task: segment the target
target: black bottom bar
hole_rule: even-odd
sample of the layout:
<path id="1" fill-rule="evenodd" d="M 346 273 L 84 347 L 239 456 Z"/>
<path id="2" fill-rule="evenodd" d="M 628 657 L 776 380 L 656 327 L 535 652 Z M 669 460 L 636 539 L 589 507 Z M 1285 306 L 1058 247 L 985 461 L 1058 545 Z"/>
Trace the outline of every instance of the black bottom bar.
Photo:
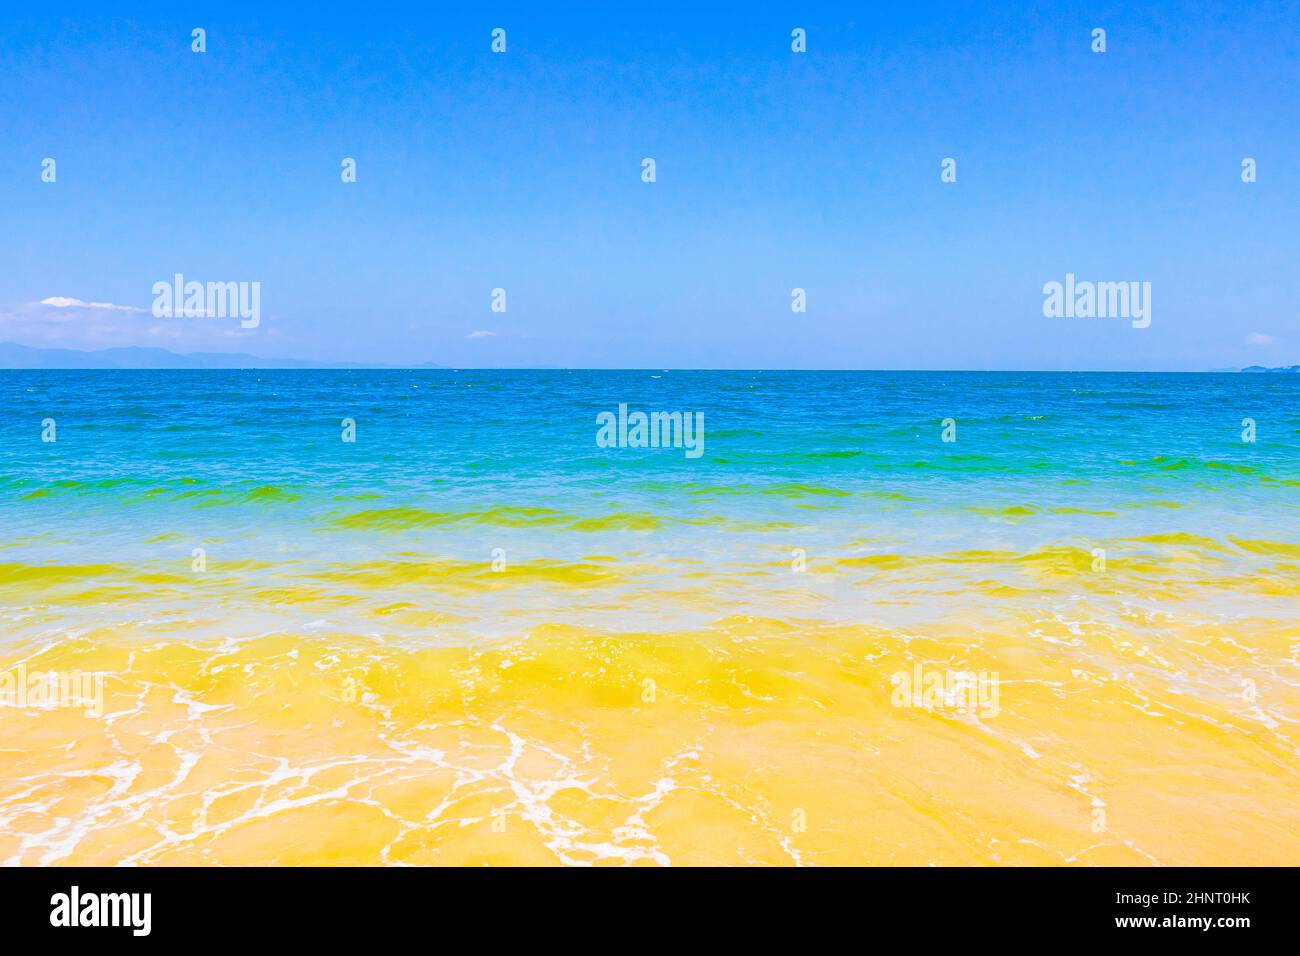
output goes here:
<path id="1" fill-rule="evenodd" d="M 580 940 L 612 944 L 659 938 L 665 945 L 690 939 L 762 940 L 773 931 L 804 932 L 808 939 L 847 932 L 860 941 L 906 938 L 942 949 L 975 941 L 1074 942 L 1100 939 L 1180 946 L 1195 939 L 1222 947 L 1290 938 L 1296 929 L 1293 869 L 1082 869 L 1078 870 L 896 869 L 753 870 L 205 869 L 53 869 L 0 871 L 0 907 L 6 942 L 108 942 L 296 943 L 375 946 L 418 934 L 435 950 L 459 940 L 498 944 L 506 937 L 550 946 Z"/>

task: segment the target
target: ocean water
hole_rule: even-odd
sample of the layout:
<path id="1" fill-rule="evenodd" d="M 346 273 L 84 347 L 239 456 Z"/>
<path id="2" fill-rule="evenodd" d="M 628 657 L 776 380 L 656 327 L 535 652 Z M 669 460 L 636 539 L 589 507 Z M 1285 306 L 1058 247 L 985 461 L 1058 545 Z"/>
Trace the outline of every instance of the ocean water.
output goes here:
<path id="1" fill-rule="evenodd" d="M 1300 458 L 1300 375 L 585 371 L 296 371 L 0 371 L 0 674 L 100 675 L 102 706 L 0 705 L 0 859 L 10 863 L 1137 864 L 1300 863 Z M 630 410 L 704 413 L 703 449 L 599 447 L 598 414 Z M 938 674 L 946 695 L 899 694 L 900 682 Z M 975 679 L 997 699 L 962 696 Z"/>

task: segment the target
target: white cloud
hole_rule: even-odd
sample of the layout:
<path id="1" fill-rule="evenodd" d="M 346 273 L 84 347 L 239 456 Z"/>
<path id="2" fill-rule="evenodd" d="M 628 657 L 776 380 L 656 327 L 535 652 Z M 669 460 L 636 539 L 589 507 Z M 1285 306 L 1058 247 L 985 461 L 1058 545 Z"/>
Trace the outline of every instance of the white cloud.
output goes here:
<path id="1" fill-rule="evenodd" d="M 1263 346 L 1274 344 L 1275 340 L 1272 336 L 1256 331 L 1248 334 L 1245 341 L 1250 345 Z"/>
<path id="2" fill-rule="evenodd" d="M 93 350 L 125 346 L 163 346 L 179 352 L 206 351 L 256 351 L 243 345 L 233 349 L 227 326 L 212 321 L 154 317 L 150 309 L 121 305 L 110 302 L 92 302 L 66 296 L 52 296 L 39 301 L 28 301 L 17 304 L 0 304 L 0 341 L 40 348 L 67 348 Z M 246 335 L 252 335 L 254 330 L 241 330 Z"/>
<path id="3" fill-rule="evenodd" d="M 77 308 L 140 313 L 146 311 L 142 308 L 103 302 L 85 301 L 74 297 L 52 296 L 41 300 L 39 304 L 56 308 Z"/>
<path id="4" fill-rule="evenodd" d="M 496 333 L 491 331 L 483 330 L 477 330 L 468 334 L 466 338 L 471 340 L 496 337 Z"/>

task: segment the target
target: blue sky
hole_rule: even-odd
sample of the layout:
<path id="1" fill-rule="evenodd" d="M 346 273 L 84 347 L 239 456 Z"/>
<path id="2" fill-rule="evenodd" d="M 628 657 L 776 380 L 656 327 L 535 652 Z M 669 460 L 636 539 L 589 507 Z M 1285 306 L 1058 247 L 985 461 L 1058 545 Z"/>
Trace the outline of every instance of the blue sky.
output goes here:
<path id="1" fill-rule="evenodd" d="M 80 348 L 143 345 L 317 359 L 480 366 L 1078 369 L 1196 369 L 1300 362 L 1300 215 L 1300 4 L 725 4 L 575 5 L 564 14 L 516 5 L 364 4 L 268 13 L 261 4 L 133 4 L 130 17 L 111 17 L 86 4 L 39 5 L 5 15 L 0 39 L 0 341 Z M 221 319 L 154 319 L 151 287 L 180 271 L 188 280 L 261 282 L 262 324 L 251 330 Z M 1152 282 L 1152 326 L 1134 330 L 1126 320 L 1044 318 L 1042 285 L 1070 272 L 1085 280 Z M 142 309 L 39 305 L 52 296 Z M 1258 183 L 1241 183 L 1242 157 L 1257 159 Z M 807 29 L 808 53 L 790 52 L 792 28 Z M 808 312 L 791 313 L 791 288 L 807 289 Z M 190 52 L 192 28 L 207 29 L 207 53 Z M 342 158 L 357 159 L 357 183 L 340 182 Z M 507 30 L 507 53 L 490 52 L 492 28 Z M 1092 28 L 1107 29 L 1107 53 L 1090 51 Z M 944 157 L 957 159 L 957 183 L 939 181 Z M 42 158 L 57 160 L 57 182 L 41 182 Z M 491 312 L 491 289 L 506 289 L 507 312 Z M 642 158 L 656 159 L 657 182 L 641 182 Z"/>

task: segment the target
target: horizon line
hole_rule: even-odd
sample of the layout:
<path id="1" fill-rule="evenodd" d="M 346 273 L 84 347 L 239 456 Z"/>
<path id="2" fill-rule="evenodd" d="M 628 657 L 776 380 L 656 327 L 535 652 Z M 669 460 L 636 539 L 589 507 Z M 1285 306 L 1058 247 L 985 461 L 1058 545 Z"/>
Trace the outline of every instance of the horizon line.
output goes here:
<path id="1" fill-rule="evenodd" d="M 683 366 L 678 367 L 643 366 L 469 366 L 355 364 L 323 362 L 316 364 L 304 361 L 302 365 L 231 366 L 217 367 L 119 366 L 92 367 L 46 366 L 0 366 L 0 372 L 31 372 L 35 371 L 118 372 L 155 371 L 180 372 L 237 372 L 260 371 L 313 372 L 460 372 L 464 371 L 597 372 L 756 372 L 807 373 L 958 374 L 1008 373 L 1013 374 L 1040 374 L 1189 375 L 1274 373 L 1279 374 L 1300 374 L 1300 365 L 1270 367 L 1264 366 L 1211 369 L 1135 369 L 993 368 L 893 368 L 837 367 L 832 368 L 736 366 L 726 367 Z"/>
<path id="2" fill-rule="evenodd" d="M 0 353 L 0 371 L 420 371 L 586 371 L 815 372 L 934 373 L 1117 374 L 1186 374 L 1299 373 L 1300 364 L 1189 369 L 1023 368 L 897 368 L 837 367 L 697 366 L 666 367 L 661 365 L 637 366 L 595 365 L 591 366 L 547 365 L 445 365 L 432 361 L 411 364 L 283 357 L 266 357 L 244 352 L 176 352 L 160 346 L 124 345 L 92 350 L 64 347 L 33 346 L 3 340 L 0 350 L 22 350 L 36 361 L 22 365 L 3 364 L 15 358 Z M 103 357 L 116 352 L 142 353 L 185 359 L 227 360 L 228 364 L 207 366 L 176 366 L 165 364 L 114 365 L 61 365 L 55 356 L 73 355 L 89 357 Z"/>

